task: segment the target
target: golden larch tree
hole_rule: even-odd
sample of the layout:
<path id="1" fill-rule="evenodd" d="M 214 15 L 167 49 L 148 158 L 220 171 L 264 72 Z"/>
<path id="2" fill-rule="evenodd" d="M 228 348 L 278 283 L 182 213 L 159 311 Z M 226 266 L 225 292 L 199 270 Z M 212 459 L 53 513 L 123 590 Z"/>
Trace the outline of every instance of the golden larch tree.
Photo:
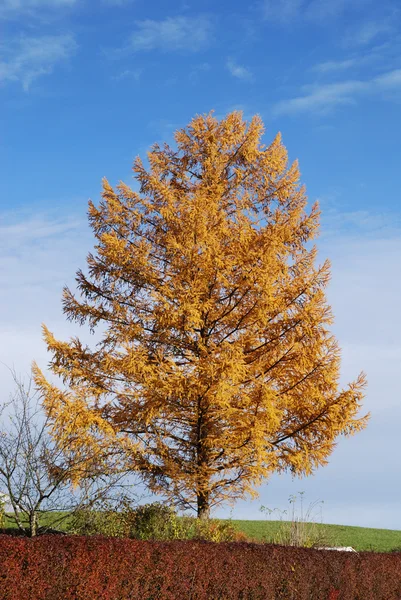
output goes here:
<path id="1" fill-rule="evenodd" d="M 176 147 L 154 145 L 148 154 L 149 168 L 137 158 L 133 166 L 138 192 L 121 182 L 115 189 L 104 179 L 101 205 L 89 204 L 89 220 L 96 239 L 95 253 L 87 257 L 88 272 L 77 271 L 78 296 L 65 288 L 62 305 L 67 318 L 101 331 L 101 339 L 92 350 L 76 338 L 62 343 L 44 326 L 44 336 L 52 357 L 50 369 L 65 382 L 61 389 L 49 383 L 36 366 L 36 380 L 52 418 L 54 436 L 65 443 L 66 438 L 78 454 L 90 445 L 121 454 L 126 469 L 139 473 L 150 489 L 180 506 L 195 509 L 199 517 L 207 517 L 212 506 L 251 494 L 272 472 L 289 470 L 296 475 L 308 474 L 327 461 L 339 434 L 349 435 L 365 427 L 367 417 L 358 418 L 365 381 L 362 374 L 344 390 L 339 389 L 340 349 L 329 328 L 333 318 L 325 296 L 330 267 L 328 262 L 316 267 L 316 247 L 311 243 L 319 228 L 319 211 L 316 204 L 306 213 L 307 200 L 296 163 L 290 165 L 279 134 L 269 146 L 262 145 L 263 123 L 257 115 L 248 124 L 238 111 L 219 121 L 211 114 L 194 118 L 187 127 L 175 133 Z"/>

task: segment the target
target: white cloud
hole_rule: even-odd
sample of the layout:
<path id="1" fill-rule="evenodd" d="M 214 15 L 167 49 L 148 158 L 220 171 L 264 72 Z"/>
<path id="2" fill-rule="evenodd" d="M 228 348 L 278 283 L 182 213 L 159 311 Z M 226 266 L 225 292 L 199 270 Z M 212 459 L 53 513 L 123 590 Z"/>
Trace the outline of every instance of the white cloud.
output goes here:
<path id="1" fill-rule="evenodd" d="M 22 84 L 24 90 L 27 91 L 34 80 L 41 76 L 51 74 L 57 64 L 66 60 L 72 56 L 77 49 L 77 45 L 73 36 L 69 34 L 63 35 L 51 35 L 36 37 L 21 37 L 9 43 L 7 47 L 3 46 L 3 51 L 0 57 L 0 82 L 18 82 Z"/>
<path id="2" fill-rule="evenodd" d="M 287 25 L 294 22 L 313 21 L 324 24 L 329 19 L 337 17 L 341 15 L 350 9 L 354 11 L 364 7 L 369 0 L 353 0 L 352 4 L 347 0 L 264 0 L 263 7 L 263 12 L 265 19 Z"/>
<path id="3" fill-rule="evenodd" d="M 312 112 L 316 114 L 326 114 L 339 105 L 355 104 L 359 96 L 366 94 L 377 94 L 382 95 L 388 92 L 398 90 L 401 86 L 401 69 L 396 69 L 389 72 L 368 80 L 349 80 L 341 82 L 323 84 L 319 84 L 304 86 L 305 94 L 290 99 L 284 100 L 276 104 L 274 108 L 274 114 L 295 114 Z"/>
<path id="4" fill-rule="evenodd" d="M 13 18 L 17 17 L 22 13 L 27 13 L 34 14 L 35 10 L 43 9 L 54 10 L 72 6 L 79 0 L 2 0 L 0 7 L 0 18 Z"/>
<path id="5" fill-rule="evenodd" d="M 347 36 L 345 41 L 350 45 L 359 45 L 363 46 L 368 44 L 381 35 L 390 34 L 394 29 L 394 19 L 390 20 L 389 19 L 382 21 L 369 21 L 360 25 L 358 29 L 353 31 Z"/>
<path id="6" fill-rule="evenodd" d="M 237 78 L 241 80 L 249 81 L 253 78 L 252 74 L 249 69 L 243 66 L 238 64 L 230 58 L 226 64 L 227 68 L 233 77 Z"/>
<path id="7" fill-rule="evenodd" d="M 156 21 L 148 19 L 140 21 L 136 21 L 136 30 L 132 35 L 130 41 L 130 48 L 134 51 L 149 51 L 154 50 L 175 51 L 180 50 L 197 51 L 208 44 L 212 28 L 210 19 L 204 16 L 194 18 L 179 16 L 177 17 L 169 17 L 163 20 Z"/>
<path id="8" fill-rule="evenodd" d="M 311 71 L 324 75 L 334 75 L 349 70 L 353 70 L 358 72 L 362 69 L 368 67 L 371 69 L 371 73 L 386 69 L 387 70 L 398 68 L 400 63 L 399 59 L 401 48 L 401 36 L 392 36 L 391 39 L 386 40 L 381 43 L 362 49 L 354 49 L 352 53 L 345 57 L 334 60 L 329 60 L 318 63 L 311 67 Z"/>
<path id="9" fill-rule="evenodd" d="M 375 20 L 365 21 L 364 18 L 368 11 L 372 12 L 372 0 L 324 0 L 264 0 L 261 5 L 263 17 L 268 21 L 276 23 L 282 26 L 290 26 L 306 24 L 312 24 L 323 27 L 331 24 L 334 19 L 342 18 L 346 24 L 348 21 L 358 23 L 358 25 L 347 28 L 344 37 L 345 44 L 355 46 L 368 44 L 381 35 L 389 34 L 397 29 L 395 23 L 398 19 L 399 10 L 395 2 L 392 6 L 390 1 L 383 9 L 384 15 Z M 387 16 L 391 11 L 391 17 Z"/>
<path id="10" fill-rule="evenodd" d="M 383 89 L 392 89 L 401 86 L 401 69 L 397 69 L 387 73 L 386 73 L 378 77 L 374 80 L 379 87 Z"/>
<path id="11" fill-rule="evenodd" d="M 1 213 L 0 220 L 0 304 L 2 312 L 0 316 L 0 362 L 10 366 L 15 366 L 17 370 L 28 373 L 32 359 L 37 359 L 44 368 L 48 360 L 41 334 L 41 323 L 45 322 L 53 330 L 66 339 L 75 332 L 66 322 L 61 310 L 61 294 L 63 286 L 67 284 L 74 288 L 74 278 L 77 268 L 85 266 L 85 256 L 92 245 L 90 232 L 85 216 L 62 218 L 47 214 L 38 214 L 31 216 L 24 214 L 9 214 Z M 0 402 L 6 397 L 5 390 L 11 391 L 9 387 L 11 381 L 6 371 L 0 370 L 0 379 L 3 391 L 0 398 Z"/>
<path id="12" fill-rule="evenodd" d="M 359 60 L 356 58 L 347 59 L 336 61 L 326 61 L 321 63 L 315 64 L 312 70 L 323 74 L 341 71 L 349 69 L 359 64 Z"/>
<path id="13" fill-rule="evenodd" d="M 59 9 L 71 7 L 79 3 L 83 4 L 83 0 L 1 0 L 0 11 L 0 18 L 13 18 L 17 17 L 22 13 L 27 13 L 33 16 L 40 10 L 43 11 L 55 11 Z M 101 0 L 103 4 L 113 6 L 124 6 L 132 4 L 137 0 Z"/>
<path id="14" fill-rule="evenodd" d="M 365 91 L 367 86 L 365 82 L 355 80 L 343 82 L 312 86 L 310 91 L 301 96 L 279 102 L 274 108 L 275 115 L 284 114 L 293 114 L 305 112 L 313 112 L 323 114 L 332 110 L 335 106 L 355 103 L 355 95 Z"/>
<path id="15" fill-rule="evenodd" d="M 114 76 L 113 75 L 113 80 L 117 81 L 128 80 L 138 82 L 143 72 L 143 69 L 139 68 L 135 69 L 126 69 L 122 71 Z"/>
<path id="16" fill-rule="evenodd" d="M 362 235 L 366 238 L 390 238 L 397 237 L 401 229 L 401 215 L 392 215 L 390 219 L 389 214 L 374 214 L 366 210 L 357 210 L 344 213 L 337 210 L 335 196 L 330 196 L 323 198 L 325 209 L 323 215 L 323 221 L 324 239 L 338 236 L 339 231 L 346 233 L 353 231 L 355 235 Z"/>
<path id="17" fill-rule="evenodd" d="M 349 8 L 350 4 L 348 0 L 313 0 L 305 6 L 305 17 L 310 20 L 325 23 L 329 19 L 339 16 L 344 13 L 347 8 Z M 361 0 L 353 0 L 352 8 L 356 10 L 361 3 Z"/>
<path id="18" fill-rule="evenodd" d="M 103 0 L 103 3 L 107 5 L 116 6 L 125 6 L 133 3 L 137 0 Z"/>
<path id="19" fill-rule="evenodd" d="M 56 8 L 64 6 L 69 6 L 75 4 L 77 0 L 3 0 L 2 5 L 2 9 L 17 10 L 22 10 L 27 8 L 36 7 L 43 7 Z"/>
<path id="20" fill-rule="evenodd" d="M 75 219 L 62 220 L 43 216 L 25 218 L 21 220 L 17 218 L 12 219 L 9 214 L 4 216 L 3 222 L 0 226 L 0 249 L 2 253 L 6 253 L 9 249 L 23 248 L 33 241 L 41 241 L 52 237 L 71 232 L 83 224 L 81 220 Z"/>
<path id="21" fill-rule="evenodd" d="M 264 17 L 268 20 L 277 21 L 283 24 L 289 23 L 300 16 L 303 4 L 303 0 L 265 0 L 263 7 Z"/>

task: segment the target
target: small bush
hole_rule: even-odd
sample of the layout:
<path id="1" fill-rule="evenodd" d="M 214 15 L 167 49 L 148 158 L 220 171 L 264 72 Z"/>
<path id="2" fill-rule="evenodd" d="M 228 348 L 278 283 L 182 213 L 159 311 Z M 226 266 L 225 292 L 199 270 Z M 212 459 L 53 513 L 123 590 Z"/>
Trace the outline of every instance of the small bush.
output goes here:
<path id="1" fill-rule="evenodd" d="M 243 533 L 238 531 L 230 522 L 211 519 L 204 520 L 191 517 L 181 517 L 177 522 L 177 532 L 176 539 L 189 540 L 202 540 L 214 542 L 222 542 L 247 541 L 247 536 Z"/>
<path id="2" fill-rule="evenodd" d="M 212 519 L 204 520 L 187 516 L 180 516 L 170 507 L 157 502 L 150 504 L 146 504 L 133 509 L 127 508 L 123 514 L 126 525 L 127 537 L 143 540 L 157 540 L 161 541 L 184 540 L 201 540 L 217 542 L 227 542 L 247 539 L 244 535 L 236 530 L 230 523 Z"/>
<path id="3" fill-rule="evenodd" d="M 75 514 L 69 525 L 69 532 L 81 535 L 102 535 L 110 537 L 124 537 L 142 540 L 164 541 L 183 540 L 201 540 L 217 542 L 247 541 L 247 536 L 238 530 L 228 522 L 211 519 L 203 520 L 187 516 L 178 516 L 174 509 L 158 502 L 133 507 L 129 501 L 123 498 L 118 507 L 110 508 L 103 506 L 101 510 L 96 511 L 89 509 L 80 511 Z"/>
<path id="4" fill-rule="evenodd" d="M 176 537 L 175 533 L 177 516 L 175 510 L 156 501 L 155 503 L 146 504 L 133 508 L 127 504 L 122 514 L 126 532 L 128 537 L 141 540 L 157 540 L 161 541 L 175 539 Z"/>
<path id="5" fill-rule="evenodd" d="M 120 513 L 114 509 L 108 509 L 104 507 L 98 510 L 88 508 L 84 508 L 74 513 L 67 526 L 68 532 L 80 535 L 102 535 L 110 537 L 124 537 L 125 533 Z"/>

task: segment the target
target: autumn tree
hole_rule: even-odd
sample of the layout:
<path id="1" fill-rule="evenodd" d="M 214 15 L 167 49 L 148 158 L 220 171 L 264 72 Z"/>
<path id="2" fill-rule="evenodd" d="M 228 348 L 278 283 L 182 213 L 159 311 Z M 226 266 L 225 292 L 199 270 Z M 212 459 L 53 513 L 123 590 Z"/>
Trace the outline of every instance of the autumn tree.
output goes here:
<path id="1" fill-rule="evenodd" d="M 53 406 L 53 434 L 77 449 L 106 442 L 124 457 L 127 469 L 139 472 L 152 491 L 164 495 L 178 506 L 195 508 L 199 517 L 206 517 L 215 504 L 244 497 L 273 472 L 289 470 L 295 475 L 310 474 L 315 468 L 326 463 L 339 435 L 355 433 L 366 425 L 366 417 L 358 418 L 365 380 L 362 374 L 344 390 L 339 389 L 340 350 L 329 328 L 333 318 L 325 296 L 330 268 L 328 261 L 316 267 L 316 247 L 312 244 L 319 227 L 319 210 L 316 204 L 306 213 L 307 196 L 299 181 L 298 163 L 290 164 L 279 134 L 269 146 L 262 145 L 263 123 L 257 115 L 248 124 L 237 111 L 220 121 L 211 115 L 195 117 L 188 126 L 175 134 L 176 147 L 154 145 L 148 155 L 148 169 L 138 157 L 133 166 L 138 192 L 121 182 L 115 189 L 104 179 L 102 199 L 98 207 L 89 202 L 89 220 L 96 239 L 95 253 L 87 257 L 88 270 L 77 272 L 78 295 L 65 288 L 62 305 L 68 319 L 101 331 L 101 339 L 92 350 L 77 338 L 59 342 L 45 326 L 43 334 L 52 357 L 50 369 L 64 381 L 63 390 L 49 383 L 36 366 L 36 381 L 43 393 L 45 406 Z"/>

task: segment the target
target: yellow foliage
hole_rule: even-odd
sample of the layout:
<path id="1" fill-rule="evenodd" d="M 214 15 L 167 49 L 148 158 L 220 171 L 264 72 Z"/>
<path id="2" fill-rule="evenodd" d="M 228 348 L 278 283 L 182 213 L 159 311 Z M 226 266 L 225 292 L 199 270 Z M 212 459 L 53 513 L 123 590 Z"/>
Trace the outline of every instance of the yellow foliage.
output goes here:
<path id="1" fill-rule="evenodd" d="M 71 446 L 78 454 L 94 447 L 99 455 L 112 449 L 122 456 L 126 468 L 139 472 L 152 490 L 206 515 L 211 506 L 247 495 L 274 471 L 290 470 L 297 475 L 308 474 L 327 461 L 339 434 L 351 434 L 365 427 L 366 417 L 358 418 L 365 381 L 363 374 L 345 390 L 338 390 L 340 354 L 337 342 L 328 330 L 333 318 L 324 293 L 331 273 L 328 261 L 316 266 L 316 248 L 311 244 L 319 229 L 319 210 L 316 204 L 306 213 L 307 200 L 296 163 L 290 165 L 279 135 L 267 148 L 260 143 L 264 125 L 258 116 L 248 124 L 237 111 L 220 121 L 210 115 L 197 117 L 175 135 L 177 149 L 154 145 L 148 155 L 149 169 L 137 157 L 133 169 L 140 191 L 134 191 L 122 183 L 115 189 L 105 180 L 100 205 L 89 204 L 89 220 L 96 239 L 95 253 L 88 256 L 88 275 L 77 271 L 78 297 L 65 288 L 63 298 L 64 312 L 69 319 L 104 329 L 102 340 L 93 351 L 76 339 L 61 343 L 44 327 L 45 340 L 52 355 L 51 370 L 62 378 L 66 392 L 49 384 L 36 366 L 36 380 L 45 397 L 45 405 L 53 420 L 55 437 L 71 440 Z"/>

